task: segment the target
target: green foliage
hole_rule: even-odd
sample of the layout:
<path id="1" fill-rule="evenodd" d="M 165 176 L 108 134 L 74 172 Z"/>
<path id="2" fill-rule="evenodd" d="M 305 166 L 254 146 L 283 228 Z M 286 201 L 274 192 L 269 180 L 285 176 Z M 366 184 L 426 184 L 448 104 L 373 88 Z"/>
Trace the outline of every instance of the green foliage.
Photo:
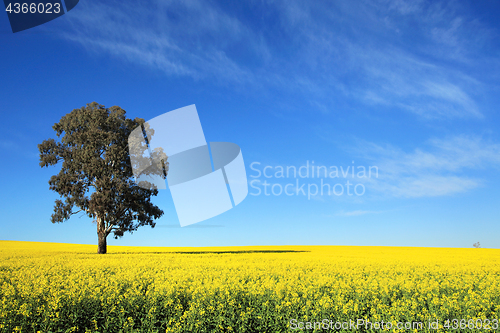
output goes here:
<path id="1" fill-rule="evenodd" d="M 143 119 L 137 118 L 133 120 L 125 118 L 126 111 L 117 106 L 107 108 L 94 102 L 63 116 L 53 127 L 60 141 L 49 139 L 38 145 L 40 153 L 40 167 L 46 167 L 61 164 L 61 171 L 49 179 L 50 189 L 57 192 L 63 200 L 56 200 L 54 210 L 50 220 L 54 223 L 65 221 L 78 212 L 84 212 L 96 222 L 101 243 L 111 232 L 118 238 L 126 232 L 131 232 L 144 225 L 155 226 L 154 220 L 162 216 L 163 211 L 151 203 L 151 197 L 158 194 L 157 188 L 145 189 L 135 185 L 128 147 L 128 137 L 133 130 L 144 123 Z M 154 135 L 152 129 L 146 128 L 148 136 Z M 141 152 L 148 147 L 143 145 Z M 75 212 L 74 207 L 80 209 Z"/>

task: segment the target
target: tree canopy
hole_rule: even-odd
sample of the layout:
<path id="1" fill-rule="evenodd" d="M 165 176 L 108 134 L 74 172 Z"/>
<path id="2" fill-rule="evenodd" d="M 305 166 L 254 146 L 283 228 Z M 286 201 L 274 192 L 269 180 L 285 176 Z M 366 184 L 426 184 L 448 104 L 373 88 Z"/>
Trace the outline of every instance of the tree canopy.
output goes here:
<path id="1" fill-rule="evenodd" d="M 38 145 L 40 156 L 40 167 L 46 167 L 61 164 L 61 171 L 49 179 L 50 189 L 58 193 L 62 198 L 55 201 L 54 211 L 51 217 L 52 223 L 64 222 L 74 214 L 82 212 L 91 217 L 97 225 L 98 243 L 98 253 L 107 253 L 106 238 L 111 233 L 117 238 L 123 236 L 125 232 L 132 232 L 145 225 L 155 226 L 154 220 L 162 216 L 164 212 L 151 202 L 151 197 L 159 194 L 156 187 L 138 186 L 135 181 L 129 155 L 128 140 L 130 133 L 140 125 L 146 137 L 152 137 L 154 130 L 146 126 L 143 118 L 127 119 L 125 110 L 117 106 L 106 108 L 98 103 L 93 102 L 62 117 L 53 127 L 59 140 L 49 139 Z M 136 142 L 145 152 L 148 148 L 146 143 Z M 158 166 L 166 177 L 165 165 Z M 162 161 L 166 161 L 166 154 Z"/>

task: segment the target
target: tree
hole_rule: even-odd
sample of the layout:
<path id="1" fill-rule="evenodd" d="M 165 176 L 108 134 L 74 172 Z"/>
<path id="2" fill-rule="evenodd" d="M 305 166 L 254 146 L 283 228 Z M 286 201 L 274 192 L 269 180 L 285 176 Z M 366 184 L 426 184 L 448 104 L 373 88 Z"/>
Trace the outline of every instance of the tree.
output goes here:
<path id="1" fill-rule="evenodd" d="M 134 129 L 141 125 L 145 136 L 150 138 L 155 133 L 141 118 L 127 119 L 124 110 L 117 106 L 109 108 L 94 102 L 63 116 L 53 127 L 60 141 L 49 139 L 38 145 L 40 156 L 40 164 L 42 168 L 62 163 L 60 172 L 49 179 L 50 189 L 57 192 L 63 200 L 55 200 L 54 212 L 51 217 L 52 224 L 67 221 L 72 215 L 82 212 L 92 218 L 97 225 L 98 243 L 98 254 L 107 253 L 107 237 L 112 231 L 115 238 L 121 237 L 126 232 L 136 231 L 138 227 L 148 225 L 154 228 L 154 221 L 163 215 L 163 211 L 151 202 L 151 197 L 158 195 L 156 186 L 138 186 L 135 182 L 128 147 L 128 138 Z M 142 141 L 132 142 L 136 151 L 144 152 L 149 149 Z M 163 165 L 148 169 L 148 173 L 157 173 L 160 169 L 164 178 L 167 168 Z M 136 163 L 149 163 L 153 160 L 149 156 L 141 159 L 135 158 Z M 150 153 L 163 156 L 160 160 L 164 163 L 168 158 L 161 150 Z"/>
<path id="2" fill-rule="evenodd" d="M 474 242 L 473 247 L 478 248 L 480 248 L 481 247 L 479 242 L 476 243 L 475 244 Z"/>

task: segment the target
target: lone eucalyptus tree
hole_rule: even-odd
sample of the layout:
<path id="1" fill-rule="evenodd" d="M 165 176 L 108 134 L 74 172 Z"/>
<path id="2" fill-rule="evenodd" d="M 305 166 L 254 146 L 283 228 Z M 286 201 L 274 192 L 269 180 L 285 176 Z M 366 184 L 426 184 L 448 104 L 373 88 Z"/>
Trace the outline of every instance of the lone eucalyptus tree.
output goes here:
<path id="1" fill-rule="evenodd" d="M 98 253 L 103 254 L 107 252 L 107 236 L 112 232 L 115 238 L 121 237 L 126 232 L 132 232 L 145 225 L 155 226 L 154 220 L 162 216 L 164 212 L 151 202 L 151 197 L 158 194 L 156 187 L 138 186 L 135 182 L 128 147 L 128 137 L 135 128 L 141 126 L 146 137 L 154 134 L 154 130 L 147 127 L 142 118 L 126 119 L 124 110 L 117 106 L 106 108 L 102 105 L 93 102 L 62 117 L 53 127 L 59 140 L 49 139 L 38 145 L 40 156 L 40 167 L 46 167 L 61 164 L 61 171 L 49 179 L 50 189 L 57 192 L 63 200 L 56 200 L 51 220 L 52 223 L 67 221 L 74 213 L 85 212 L 97 224 L 98 244 Z M 166 176 L 165 165 L 157 166 L 164 171 L 162 175 Z M 146 151 L 148 146 L 142 145 L 139 150 Z M 164 154 L 155 150 L 154 154 Z M 166 154 L 161 161 L 166 161 Z M 146 157 L 145 164 L 150 159 Z"/>

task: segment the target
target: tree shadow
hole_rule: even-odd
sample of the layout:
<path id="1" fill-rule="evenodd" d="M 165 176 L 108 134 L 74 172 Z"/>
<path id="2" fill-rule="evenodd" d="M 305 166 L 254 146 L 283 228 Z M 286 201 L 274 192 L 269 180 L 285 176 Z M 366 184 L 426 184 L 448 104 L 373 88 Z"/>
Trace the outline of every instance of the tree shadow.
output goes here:
<path id="1" fill-rule="evenodd" d="M 107 253 L 108 255 L 127 254 L 237 254 L 260 253 L 292 253 L 309 252 L 311 251 L 293 250 L 242 250 L 240 251 L 182 251 L 160 252 L 115 252 Z"/>

